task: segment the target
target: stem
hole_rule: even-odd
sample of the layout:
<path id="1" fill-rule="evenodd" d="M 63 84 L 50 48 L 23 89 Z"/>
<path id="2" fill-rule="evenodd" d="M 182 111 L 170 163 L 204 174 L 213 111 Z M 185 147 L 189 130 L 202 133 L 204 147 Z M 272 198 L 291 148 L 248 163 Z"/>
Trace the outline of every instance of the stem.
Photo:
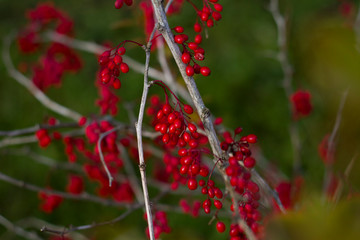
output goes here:
<path id="1" fill-rule="evenodd" d="M 144 75 L 144 84 L 140 107 L 139 111 L 138 120 L 135 124 L 137 136 L 138 149 L 139 157 L 139 166 L 143 191 L 145 206 L 147 217 L 149 232 L 150 239 L 153 240 L 155 239 L 153 225 L 151 209 L 150 205 L 149 196 L 147 185 L 146 172 L 146 164 L 145 164 L 143 147 L 142 138 L 142 127 L 145 108 L 149 87 L 151 86 L 148 81 L 148 74 L 150 58 L 150 54 L 151 40 L 149 40 L 150 47 L 145 47 L 144 45 L 146 55 L 146 59 Z"/>

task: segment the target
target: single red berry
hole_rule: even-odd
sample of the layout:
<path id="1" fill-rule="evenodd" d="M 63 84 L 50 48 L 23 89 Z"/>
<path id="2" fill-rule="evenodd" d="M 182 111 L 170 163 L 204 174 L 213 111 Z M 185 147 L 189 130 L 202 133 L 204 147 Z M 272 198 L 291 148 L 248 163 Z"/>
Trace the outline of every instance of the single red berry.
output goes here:
<path id="1" fill-rule="evenodd" d="M 191 77 L 192 76 L 194 75 L 194 68 L 192 66 L 188 65 L 186 68 L 186 74 Z"/>
<path id="2" fill-rule="evenodd" d="M 188 178 L 188 184 L 187 182 L 188 188 L 191 190 L 193 190 L 197 189 L 197 182 L 194 178 L 190 178 L 189 180 Z"/>
<path id="3" fill-rule="evenodd" d="M 116 0 L 115 3 L 115 7 L 116 9 L 120 9 L 123 5 L 123 0 Z"/>
<path id="4" fill-rule="evenodd" d="M 218 12 L 213 12 L 212 15 L 213 18 L 217 21 L 221 20 L 222 17 L 220 13 Z"/>
<path id="5" fill-rule="evenodd" d="M 190 123 L 189 122 L 188 127 L 189 131 L 192 132 L 196 132 L 197 130 L 197 128 L 194 124 Z"/>
<path id="6" fill-rule="evenodd" d="M 199 34 L 195 36 L 194 42 L 198 44 L 200 44 L 202 41 L 202 36 Z"/>
<path id="7" fill-rule="evenodd" d="M 191 140 L 191 136 L 188 132 L 184 132 L 183 137 L 183 138 L 185 142 L 189 142 Z"/>
<path id="8" fill-rule="evenodd" d="M 226 227 L 224 223 L 219 221 L 218 223 L 217 221 L 216 228 L 219 233 L 220 233 L 224 232 L 226 229 Z"/>
<path id="9" fill-rule="evenodd" d="M 209 17 L 209 13 L 205 12 L 202 12 L 200 16 L 201 20 L 203 21 L 207 21 Z"/>
<path id="10" fill-rule="evenodd" d="M 118 65 L 121 63 L 122 63 L 122 57 L 119 55 L 117 55 L 115 56 L 113 61 Z"/>
<path id="11" fill-rule="evenodd" d="M 211 71 L 208 67 L 204 66 L 205 67 L 201 67 L 200 72 L 203 76 L 209 76 L 211 72 Z"/>
<path id="12" fill-rule="evenodd" d="M 174 113 L 170 113 L 167 118 L 167 120 L 169 123 L 173 123 L 176 119 L 176 115 Z"/>
<path id="13" fill-rule="evenodd" d="M 235 135 L 237 135 L 241 133 L 243 129 L 241 127 L 237 127 L 234 132 L 235 132 Z"/>
<path id="14" fill-rule="evenodd" d="M 178 150 L 178 155 L 184 157 L 182 156 L 186 156 L 188 152 L 188 150 L 184 148 Z"/>
<path id="15" fill-rule="evenodd" d="M 121 81 L 117 78 L 115 78 L 112 84 L 115 89 L 120 89 L 121 87 Z"/>
<path id="16" fill-rule="evenodd" d="M 182 125 L 182 123 L 180 119 L 176 119 L 174 122 L 174 125 L 176 129 L 180 129 Z"/>
<path id="17" fill-rule="evenodd" d="M 164 144 L 166 144 L 170 141 L 170 137 L 168 133 L 167 133 L 163 135 L 162 140 Z"/>
<path id="18" fill-rule="evenodd" d="M 117 51 L 118 54 L 120 55 L 124 55 L 126 53 L 126 49 L 124 47 L 120 47 Z"/>
<path id="19" fill-rule="evenodd" d="M 193 108 L 189 105 L 185 104 L 183 108 L 186 113 L 188 114 L 192 114 L 193 112 Z"/>
<path id="20" fill-rule="evenodd" d="M 223 9 L 222 5 L 217 3 L 218 4 L 214 4 L 214 7 L 216 11 L 221 12 Z"/>
<path id="21" fill-rule="evenodd" d="M 83 116 L 79 119 L 78 124 L 80 126 L 84 126 L 86 124 L 87 118 Z"/>
<path id="22" fill-rule="evenodd" d="M 208 19 L 206 23 L 209 28 L 213 27 L 214 25 L 214 21 L 212 19 Z"/>
<path id="23" fill-rule="evenodd" d="M 193 50 L 196 50 L 198 48 L 198 44 L 194 42 L 189 42 L 188 45 L 189 48 Z"/>
<path id="24" fill-rule="evenodd" d="M 188 142 L 188 143 L 191 148 L 196 148 L 198 145 L 198 141 L 194 139 L 193 139 Z"/>
<path id="25" fill-rule="evenodd" d="M 222 202 L 218 200 L 214 200 L 214 205 L 217 209 L 221 209 L 223 205 L 222 206 Z"/>
<path id="26" fill-rule="evenodd" d="M 123 73 L 127 73 L 129 71 L 129 67 L 126 63 L 122 62 L 120 65 L 120 69 Z"/>
<path id="27" fill-rule="evenodd" d="M 174 28 L 175 32 L 180 33 L 182 33 L 184 30 L 185 29 L 181 26 L 177 26 Z"/>
<path id="28" fill-rule="evenodd" d="M 251 134 L 246 137 L 247 141 L 247 142 L 252 143 L 256 143 L 257 141 L 257 136 L 253 134 Z"/>
<path id="29" fill-rule="evenodd" d="M 188 64 L 190 62 L 191 58 L 190 54 L 188 53 L 190 52 L 184 52 L 182 55 L 182 59 L 183 63 Z"/>
<path id="30" fill-rule="evenodd" d="M 199 74 L 200 72 L 201 66 L 196 63 L 195 62 L 193 66 L 195 74 Z"/>
<path id="31" fill-rule="evenodd" d="M 199 174 L 204 177 L 207 177 L 209 173 L 209 170 L 205 167 L 201 167 Z"/>
<path id="32" fill-rule="evenodd" d="M 202 30 L 202 28 L 200 24 L 199 23 L 195 23 L 194 26 L 194 31 L 197 32 L 201 32 Z"/>
<path id="33" fill-rule="evenodd" d="M 246 157 L 244 160 L 244 166 L 248 168 L 253 168 L 255 166 L 256 162 L 254 158 L 250 157 Z"/>
<path id="34" fill-rule="evenodd" d="M 165 104 L 164 106 L 163 104 L 162 110 L 165 115 L 166 115 L 170 114 L 171 110 L 171 106 L 169 104 Z"/>

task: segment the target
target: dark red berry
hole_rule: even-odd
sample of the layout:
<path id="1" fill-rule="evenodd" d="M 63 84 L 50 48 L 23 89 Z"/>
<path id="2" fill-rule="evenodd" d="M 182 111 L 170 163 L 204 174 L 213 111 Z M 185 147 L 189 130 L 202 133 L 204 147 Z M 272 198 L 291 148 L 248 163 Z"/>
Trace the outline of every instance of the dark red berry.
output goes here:
<path id="1" fill-rule="evenodd" d="M 195 179 L 191 178 L 188 180 L 188 181 L 187 185 L 190 190 L 193 190 L 197 189 L 197 181 Z"/>
<path id="2" fill-rule="evenodd" d="M 192 114 L 193 112 L 193 108 L 189 105 L 185 104 L 183 110 L 184 108 L 184 111 L 188 114 Z"/>

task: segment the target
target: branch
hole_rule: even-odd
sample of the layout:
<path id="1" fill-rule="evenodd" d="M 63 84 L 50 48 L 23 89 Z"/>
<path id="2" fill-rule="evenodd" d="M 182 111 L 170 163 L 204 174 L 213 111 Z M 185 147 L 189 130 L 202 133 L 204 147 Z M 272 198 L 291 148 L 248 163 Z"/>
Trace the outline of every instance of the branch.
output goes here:
<path id="1" fill-rule="evenodd" d="M 66 199 L 79 200 L 88 201 L 101 204 L 107 206 L 125 207 L 127 208 L 131 207 L 131 205 L 127 203 L 117 202 L 110 200 L 91 195 L 85 192 L 82 193 L 77 195 L 72 194 L 64 192 L 53 190 L 42 188 L 41 187 L 18 180 L 0 172 L 0 180 L 25 189 L 36 192 L 43 192 L 50 195 L 55 194 L 53 195 L 58 195 Z"/>
<path id="2" fill-rule="evenodd" d="M 107 221 L 96 223 L 95 222 L 87 225 L 75 226 L 71 226 L 71 225 L 67 228 L 62 228 L 62 230 L 52 229 L 54 228 L 48 228 L 47 226 L 43 226 L 40 230 L 40 231 L 45 232 L 49 232 L 55 234 L 57 234 L 63 236 L 68 233 L 81 230 L 85 230 L 93 228 L 100 226 L 111 224 L 113 224 L 120 221 L 124 219 L 133 212 L 138 209 L 141 208 L 141 204 L 136 204 L 131 206 L 126 210 L 126 211 L 116 218 Z"/>
<path id="3" fill-rule="evenodd" d="M 3 43 L 3 50 L 2 57 L 6 68 L 10 76 L 16 80 L 20 84 L 24 86 L 39 102 L 46 107 L 56 113 L 74 120 L 78 122 L 82 115 L 70 109 L 55 102 L 49 98 L 39 89 L 32 83 L 32 81 L 15 69 L 15 68 L 11 60 L 10 54 L 10 50 L 11 44 L 14 34 L 10 34 L 4 38 Z"/>
<path id="4" fill-rule="evenodd" d="M 146 166 L 144 156 L 143 146 L 142 139 L 142 127 L 145 108 L 149 87 L 151 86 L 148 81 L 148 74 L 150 57 L 151 37 L 147 46 L 144 46 L 146 55 L 146 59 L 144 75 L 144 84 L 140 107 L 139 111 L 138 120 L 135 124 L 137 136 L 138 149 L 139 157 L 139 166 L 143 191 L 144 198 L 148 224 L 149 230 L 149 235 L 151 240 L 155 239 L 154 235 L 154 231 L 150 204 L 148 191 L 147 187 L 146 170 L 145 172 Z"/>
<path id="5" fill-rule="evenodd" d="M 0 224 L 10 231 L 14 232 L 17 235 L 23 237 L 27 239 L 34 240 L 43 240 L 38 235 L 32 232 L 27 231 L 24 229 L 14 224 L 7 219 L 1 215 L 0 216 Z"/>
<path id="6" fill-rule="evenodd" d="M 0 136 L 5 136 L 12 137 L 27 134 L 34 133 L 40 129 L 45 129 L 50 130 L 54 129 L 67 128 L 77 128 L 80 126 L 76 123 L 60 123 L 55 125 L 43 124 L 39 124 L 32 127 L 28 127 L 28 128 L 14 130 L 8 131 L 0 131 Z"/>

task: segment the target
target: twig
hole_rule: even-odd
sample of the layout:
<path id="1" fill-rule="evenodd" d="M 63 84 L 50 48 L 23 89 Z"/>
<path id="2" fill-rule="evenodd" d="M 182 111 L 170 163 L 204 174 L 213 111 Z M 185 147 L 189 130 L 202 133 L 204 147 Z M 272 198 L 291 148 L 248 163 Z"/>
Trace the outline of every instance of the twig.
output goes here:
<path id="1" fill-rule="evenodd" d="M 348 94 L 349 90 L 348 88 L 343 94 L 339 106 L 335 122 L 333 129 L 329 138 L 328 141 L 326 156 L 328 162 L 325 167 L 325 171 L 323 183 L 323 191 L 324 195 L 325 195 L 330 183 L 330 177 L 333 167 L 334 158 L 333 154 L 335 150 L 335 139 L 336 135 L 338 132 L 341 122 L 342 114 Z"/>
<path id="2" fill-rule="evenodd" d="M 270 0 L 269 10 L 276 24 L 278 35 L 277 39 L 278 49 L 277 59 L 281 66 L 284 75 L 282 85 L 286 95 L 288 104 L 289 112 L 291 115 L 292 107 L 290 101 L 291 94 L 293 93 L 293 89 L 292 85 L 293 79 L 293 69 L 290 63 L 288 55 L 288 45 L 287 28 L 286 21 L 284 17 L 280 12 L 279 7 L 279 0 Z M 289 127 L 289 132 L 292 145 L 293 149 L 293 168 L 294 174 L 298 174 L 301 170 L 301 157 L 300 159 L 301 146 L 299 132 L 298 127 L 295 121 L 291 120 Z"/>
<path id="3" fill-rule="evenodd" d="M 45 36 L 46 37 L 50 40 L 56 42 L 61 43 L 67 46 L 77 49 L 92 53 L 99 55 L 103 53 L 104 51 L 109 50 L 109 49 L 103 46 L 91 42 L 79 40 L 69 37 L 68 36 L 51 31 L 46 33 Z M 129 57 L 125 55 L 123 55 L 123 60 L 128 64 L 131 69 L 139 73 L 143 73 L 144 65 Z M 149 77 L 156 79 L 165 80 L 165 77 L 163 73 L 153 68 L 149 68 Z"/>
<path id="4" fill-rule="evenodd" d="M 33 133 L 40 129 L 45 129 L 50 130 L 54 129 L 67 128 L 71 128 L 78 127 L 80 126 L 76 123 L 60 123 L 55 125 L 43 124 L 39 124 L 32 127 L 28 127 L 28 128 L 14 130 L 8 131 L 0 131 L 0 136 L 6 136 L 11 137 L 28 134 Z"/>
<path id="5" fill-rule="evenodd" d="M 16 80 L 20 84 L 24 86 L 41 104 L 48 108 L 56 113 L 74 120 L 78 122 L 82 115 L 74 111 L 55 102 L 49 98 L 39 89 L 26 77 L 18 71 L 15 68 L 11 60 L 10 54 L 10 50 L 11 44 L 14 34 L 10 34 L 4 38 L 3 45 L 3 50 L 2 57 L 6 68 L 10 76 Z"/>
<path id="6" fill-rule="evenodd" d="M 17 145 L 31 143 L 37 142 L 37 138 L 34 136 L 26 136 L 22 137 L 18 137 L 10 138 L 6 138 L 0 141 L 0 148 L 13 145 Z"/>
<path id="7" fill-rule="evenodd" d="M 42 188 L 38 186 L 21 181 L 4 174 L 4 173 L 0 172 L 0 180 L 4 181 L 11 184 L 31 191 L 38 192 L 43 192 L 47 194 L 54 195 L 58 195 L 66 199 L 79 200 L 88 201 L 101 204 L 107 206 L 111 206 L 124 207 L 129 208 L 131 205 L 127 203 L 117 202 L 110 200 L 105 199 L 95 196 L 89 194 L 85 192 L 82 193 L 77 195 L 59 191 Z"/>
<path id="8" fill-rule="evenodd" d="M 102 152 L 101 143 L 104 138 L 108 135 L 115 131 L 119 130 L 120 129 L 124 127 L 122 126 L 117 126 L 112 129 L 105 132 L 101 134 L 98 140 L 97 145 L 99 153 L 100 159 L 101 162 L 108 177 L 109 181 L 109 187 L 111 187 L 112 183 L 112 182 L 114 179 L 111 174 L 107 166 Z"/>
<path id="9" fill-rule="evenodd" d="M 136 204 L 131 206 L 126 210 L 126 211 L 119 216 L 111 220 L 106 221 L 102 222 L 96 223 L 95 222 L 87 225 L 75 226 L 70 226 L 67 228 L 62 228 L 62 230 L 52 229 L 54 228 L 49 228 L 46 226 L 44 226 L 39 230 L 43 232 L 48 232 L 60 235 L 62 236 L 71 232 L 89 229 L 104 225 L 113 224 L 120 221 L 124 219 L 133 212 L 138 209 L 143 205 L 139 204 Z"/>
<path id="10" fill-rule="evenodd" d="M 34 240 L 41 240 L 44 238 L 41 238 L 35 233 L 27 231 L 24 229 L 14 224 L 7 219 L 1 215 L 0 216 L 0 224 L 10 231 L 14 232 L 17 235 L 23 237 L 27 239 Z"/>

